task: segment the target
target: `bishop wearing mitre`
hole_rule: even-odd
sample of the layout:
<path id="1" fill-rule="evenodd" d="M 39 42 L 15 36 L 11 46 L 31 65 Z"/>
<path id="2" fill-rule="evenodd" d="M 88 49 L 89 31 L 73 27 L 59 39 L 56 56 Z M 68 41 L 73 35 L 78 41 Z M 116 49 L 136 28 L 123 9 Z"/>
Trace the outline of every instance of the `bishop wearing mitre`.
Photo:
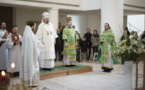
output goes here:
<path id="1" fill-rule="evenodd" d="M 48 12 L 44 12 L 42 15 L 43 18 L 41 23 L 38 28 L 38 30 L 36 34 L 36 35 L 40 41 L 44 44 L 44 47 L 39 59 L 39 63 L 41 68 L 45 70 L 49 70 L 53 68 L 55 66 L 54 61 L 55 57 L 56 59 L 55 54 L 55 39 L 58 37 L 56 31 L 53 26 L 53 24 L 49 22 L 49 14 Z"/>

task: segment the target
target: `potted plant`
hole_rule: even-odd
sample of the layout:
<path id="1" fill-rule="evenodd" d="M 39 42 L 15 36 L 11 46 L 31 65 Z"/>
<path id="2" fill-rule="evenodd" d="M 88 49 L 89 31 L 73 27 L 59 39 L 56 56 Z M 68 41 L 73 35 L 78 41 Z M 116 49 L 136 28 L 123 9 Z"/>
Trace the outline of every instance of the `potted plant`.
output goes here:
<path id="1" fill-rule="evenodd" d="M 142 40 L 140 36 L 139 38 L 137 35 L 137 32 L 136 32 L 133 34 L 128 37 L 128 35 L 125 39 L 124 37 L 124 40 L 120 40 L 119 45 L 118 44 L 117 49 L 115 53 L 117 55 L 123 59 L 125 63 L 124 66 L 124 80 L 125 90 L 132 90 L 132 67 L 133 61 L 135 61 L 144 51 L 145 53 L 145 44 L 144 46 L 143 41 L 145 41 L 145 40 Z"/>

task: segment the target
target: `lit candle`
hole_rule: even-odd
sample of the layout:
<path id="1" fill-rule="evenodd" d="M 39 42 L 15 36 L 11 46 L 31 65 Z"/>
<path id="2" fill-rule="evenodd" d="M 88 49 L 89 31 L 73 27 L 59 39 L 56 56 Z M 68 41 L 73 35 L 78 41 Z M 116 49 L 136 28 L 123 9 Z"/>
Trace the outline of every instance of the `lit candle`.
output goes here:
<path id="1" fill-rule="evenodd" d="M 6 74 L 5 71 L 2 71 L 1 74 L 3 77 L 7 75 Z"/>
<path id="2" fill-rule="evenodd" d="M 13 68 L 14 70 L 15 65 L 13 62 L 11 65 L 12 70 Z"/>
<path id="3" fill-rule="evenodd" d="M 15 66 L 15 64 L 13 62 L 11 65 L 12 71 L 11 73 L 12 77 L 12 87 L 13 85 L 13 70 Z"/>
<path id="4" fill-rule="evenodd" d="M 8 87 L 10 83 L 10 78 L 9 74 L 4 71 L 2 71 L 0 77 L 0 90 L 8 90 Z"/>

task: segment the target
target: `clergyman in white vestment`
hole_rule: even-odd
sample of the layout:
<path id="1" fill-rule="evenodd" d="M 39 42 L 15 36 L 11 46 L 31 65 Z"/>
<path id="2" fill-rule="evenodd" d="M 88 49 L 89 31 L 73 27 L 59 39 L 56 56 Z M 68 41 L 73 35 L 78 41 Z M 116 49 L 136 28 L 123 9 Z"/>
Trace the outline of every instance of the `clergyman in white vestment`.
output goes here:
<path id="1" fill-rule="evenodd" d="M 55 40 L 58 36 L 57 37 L 56 31 L 53 26 L 49 21 L 49 13 L 45 12 L 42 14 L 43 19 L 41 23 L 38 28 L 38 30 L 36 34 L 36 35 L 40 41 L 44 44 L 44 47 L 39 59 L 39 63 L 41 68 L 46 69 L 51 69 L 55 66 L 54 62 L 55 56 Z"/>
<path id="2" fill-rule="evenodd" d="M 36 23 L 32 21 L 30 21 L 28 25 L 25 26 L 25 29 L 23 35 L 22 44 L 22 48 L 21 52 L 22 56 L 21 66 L 20 73 L 20 78 L 22 82 L 23 85 L 28 86 L 33 86 L 31 87 L 35 86 L 34 87 L 38 85 L 39 83 L 39 65 L 38 61 L 42 48 L 43 50 L 43 45 L 40 41 L 34 34 L 34 33 L 31 31 L 35 29 L 36 25 Z"/>
<path id="3" fill-rule="evenodd" d="M 6 63 L 7 63 L 7 72 L 11 72 L 10 73 L 12 72 L 11 68 L 11 64 L 14 63 L 15 65 L 15 69 L 14 67 L 13 72 L 19 72 L 20 70 L 20 62 L 22 57 L 21 54 L 21 46 L 22 36 L 18 34 L 18 27 L 17 26 L 13 26 L 12 29 L 12 33 L 9 34 L 7 38 L 8 39 L 6 43 L 7 43 L 8 49 L 8 59 Z"/>
<path id="4" fill-rule="evenodd" d="M 7 40 L 7 35 L 9 34 L 7 30 L 6 29 L 6 23 L 4 22 L 1 23 L 0 36 L 0 70 L 6 70 L 6 62 L 8 58 L 8 51 L 6 42 Z"/>

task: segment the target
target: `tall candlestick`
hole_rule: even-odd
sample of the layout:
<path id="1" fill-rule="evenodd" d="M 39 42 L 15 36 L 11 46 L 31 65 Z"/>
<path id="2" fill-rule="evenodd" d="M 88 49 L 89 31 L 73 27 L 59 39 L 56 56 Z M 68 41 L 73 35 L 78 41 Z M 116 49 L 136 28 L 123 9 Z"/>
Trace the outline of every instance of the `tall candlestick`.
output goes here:
<path id="1" fill-rule="evenodd" d="M 15 66 L 15 64 L 13 62 L 11 65 L 12 73 L 11 71 L 12 79 L 12 87 L 13 85 L 13 70 Z"/>

